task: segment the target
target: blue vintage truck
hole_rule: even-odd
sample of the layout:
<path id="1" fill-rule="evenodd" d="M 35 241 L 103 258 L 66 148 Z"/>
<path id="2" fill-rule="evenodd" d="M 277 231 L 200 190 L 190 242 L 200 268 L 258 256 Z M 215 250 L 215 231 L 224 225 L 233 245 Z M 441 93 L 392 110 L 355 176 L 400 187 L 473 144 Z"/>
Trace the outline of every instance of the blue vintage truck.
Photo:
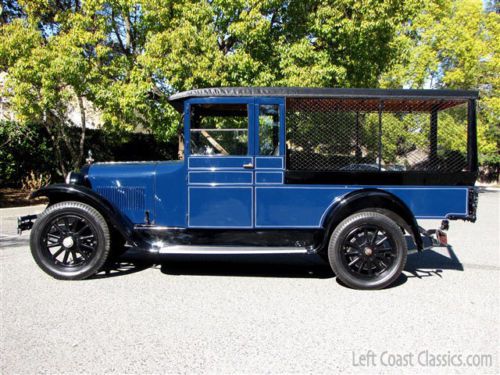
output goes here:
<path id="1" fill-rule="evenodd" d="M 91 163 L 68 175 L 65 183 L 43 187 L 31 196 L 48 196 L 49 206 L 37 217 L 20 218 L 19 229 L 31 229 L 30 245 L 35 261 L 47 273 L 58 279 L 84 279 L 98 272 L 111 254 L 127 245 L 149 253 L 170 254 L 227 254 L 318 253 L 328 261 L 339 279 L 351 288 L 376 289 L 388 286 L 398 278 L 404 267 L 409 249 L 423 250 L 431 245 L 429 233 L 418 226 L 417 219 L 442 219 L 445 228 L 448 220 L 461 219 L 475 221 L 477 195 L 474 185 L 478 172 L 476 136 L 476 91 L 250 87 L 197 89 L 175 94 L 168 99 L 183 119 L 184 160 L 148 162 L 103 162 Z M 438 240 L 445 241 L 444 232 L 437 230 Z"/>

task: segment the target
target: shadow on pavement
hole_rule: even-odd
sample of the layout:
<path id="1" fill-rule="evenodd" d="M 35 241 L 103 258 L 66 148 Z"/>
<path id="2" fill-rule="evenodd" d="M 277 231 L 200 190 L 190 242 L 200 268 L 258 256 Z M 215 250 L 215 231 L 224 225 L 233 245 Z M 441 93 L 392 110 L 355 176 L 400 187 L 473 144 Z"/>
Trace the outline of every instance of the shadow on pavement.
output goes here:
<path id="1" fill-rule="evenodd" d="M 168 275 L 264 277 L 283 278 L 307 278 L 326 279 L 335 277 L 328 264 L 316 255 L 236 255 L 229 258 L 223 255 L 199 255 L 195 256 L 181 255 L 169 255 L 155 256 L 145 255 L 131 249 L 111 263 L 91 279 L 97 279 L 127 275 L 145 270 L 152 267 L 158 267 L 163 274 Z M 409 255 L 404 272 L 400 277 L 391 287 L 396 287 L 405 283 L 408 278 L 440 277 L 445 270 L 454 270 L 463 271 L 463 267 L 452 248 L 448 246 L 446 250 L 448 254 L 441 254 L 433 250 L 428 250 L 421 253 Z"/>
<path id="2" fill-rule="evenodd" d="M 7 236 L 0 236 L 0 248 L 4 248 L 6 249 L 10 247 L 30 246 L 29 245 L 29 236 L 24 236 L 11 235 Z"/>
<path id="3" fill-rule="evenodd" d="M 443 255 L 433 250 L 427 250 L 421 253 L 408 255 L 407 263 L 405 269 L 405 270 L 412 275 L 407 277 L 421 278 L 428 277 L 442 277 L 443 270 L 450 270 L 463 271 L 464 269 L 462 264 L 456 255 L 451 245 L 446 246 L 447 255 Z"/>
<path id="4" fill-rule="evenodd" d="M 493 189 L 488 187 L 480 186 L 481 187 L 477 187 L 480 194 L 483 193 L 498 193 L 498 191 L 497 189 Z"/>
<path id="5" fill-rule="evenodd" d="M 93 276 L 88 278 L 88 280 L 91 280 L 123 276 L 145 270 L 154 266 L 154 264 L 145 260 L 128 260 L 120 258 L 105 265 L 100 272 Z"/>
<path id="6" fill-rule="evenodd" d="M 314 255 L 240 255 L 238 256 L 232 256 L 230 259 L 226 256 L 200 256 L 196 258 L 192 257 L 169 256 L 169 259 L 162 259 L 161 268 L 161 273 L 172 275 L 192 275 L 227 276 L 289 278 L 316 278 L 323 279 L 335 277 L 329 266 L 320 258 Z"/>

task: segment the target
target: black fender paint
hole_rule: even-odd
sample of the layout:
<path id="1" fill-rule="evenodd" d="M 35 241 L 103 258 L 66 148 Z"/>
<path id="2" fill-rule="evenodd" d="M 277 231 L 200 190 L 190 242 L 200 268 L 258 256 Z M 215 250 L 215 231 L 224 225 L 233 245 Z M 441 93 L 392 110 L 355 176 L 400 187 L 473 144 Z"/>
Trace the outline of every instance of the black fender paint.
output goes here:
<path id="1" fill-rule="evenodd" d="M 412 212 L 402 200 L 389 192 L 378 189 L 369 189 L 356 190 L 343 197 L 335 204 L 331 207 L 324 220 L 323 225 L 325 232 L 321 246 L 325 249 L 328 244 L 330 235 L 338 224 L 350 215 L 360 211 L 372 209 L 378 209 L 393 213 L 396 215 L 393 219 L 400 219 L 404 220 L 405 227 L 410 229 L 413 238 L 419 251 L 423 250 L 423 241 L 421 237 L 418 224 Z"/>
<path id="2" fill-rule="evenodd" d="M 125 216 L 110 202 L 103 197 L 87 187 L 81 185 L 67 184 L 54 184 L 42 188 L 32 193 L 29 198 L 34 198 L 42 196 L 48 197 L 51 204 L 71 200 L 77 201 L 88 204 L 100 212 L 103 216 L 126 240 L 132 239 L 134 224 Z"/>

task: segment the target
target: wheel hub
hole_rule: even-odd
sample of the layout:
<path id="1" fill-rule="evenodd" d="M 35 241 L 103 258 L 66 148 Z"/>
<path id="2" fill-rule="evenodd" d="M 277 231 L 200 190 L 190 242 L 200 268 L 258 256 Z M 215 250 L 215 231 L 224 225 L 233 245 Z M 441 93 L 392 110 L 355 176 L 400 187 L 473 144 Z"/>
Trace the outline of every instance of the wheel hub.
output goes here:
<path id="1" fill-rule="evenodd" d="M 373 249 L 369 247 L 366 247 L 364 250 L 364 254 L 367 256 L 371 256 L 373 253 Z"/>
<path id="2" fill-rule="evenodd" d="M 66 248 L 70 248 L 74 246 L 74 240 L 71 236 L 67 236 L 69 237 L 64 238 L 62 242 L 62 245 Z"/>

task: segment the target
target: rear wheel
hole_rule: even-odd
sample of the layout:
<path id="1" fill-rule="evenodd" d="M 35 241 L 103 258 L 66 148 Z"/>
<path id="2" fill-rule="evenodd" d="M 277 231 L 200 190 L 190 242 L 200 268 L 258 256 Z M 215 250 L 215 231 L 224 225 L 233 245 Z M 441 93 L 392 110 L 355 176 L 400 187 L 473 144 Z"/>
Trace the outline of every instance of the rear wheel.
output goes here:
<path id="1" fill-rule="evenodd" d="M 108 257 L 110 249 L 110 236 L 108 226 L 102 215 L 92 207 L 80 202 L 68 201 L 58 203 L 48 207 L 36 220 L 31 231 L 30 244 L 32 254 L 37 264 L 48 274 L 58 279 L 76 280 L 86 278 L 98 272 Z"/>
<path id="2" fill-rule="evenodd" d="M 398 225 L 386 216 L 375 212 L 360 212 L 350 216 L 340 223 L 333 232 L 329 242 L 328 255 L 330 265 L 339 279 L 348 286 L 357 289 L 381 289 L 393 283 L 400 275 L 405 265 L 407 256 L 407 247 L 404 235 Z"/>

